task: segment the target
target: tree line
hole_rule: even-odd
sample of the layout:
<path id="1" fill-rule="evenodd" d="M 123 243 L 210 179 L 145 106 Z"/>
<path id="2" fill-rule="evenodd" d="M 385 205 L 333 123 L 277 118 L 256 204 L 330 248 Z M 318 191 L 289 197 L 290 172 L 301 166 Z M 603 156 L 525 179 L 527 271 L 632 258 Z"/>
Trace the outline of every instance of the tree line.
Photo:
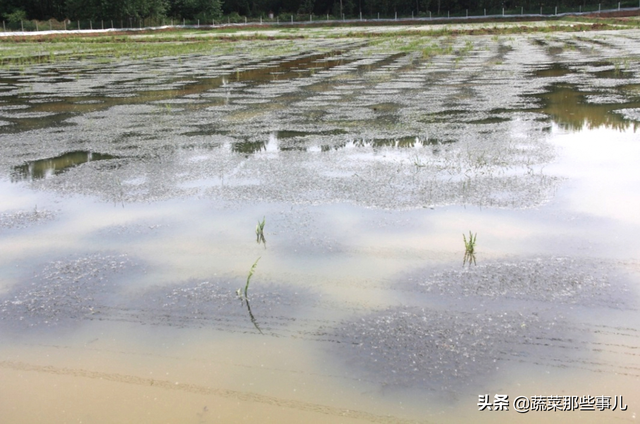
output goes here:
<path id="1" fill-rule="evenodd" d="M 436 16 L 459 15 L 467 12 L 477 15 L 487 10 L 489 14 L 499 13 L 503 8 L 511 12 L 538 13 L 541 7 L 548 11 L 557 6 L 561 11 L 596 10 L 600 7 L 616 8 L 619 1 L 585 0 L 408 0 L 0 0 L 0 13 L 4 20 L 15 22 L 28 19 L 41 20 L 55 19 L 86 20 L 118 20 L 171 18 L 193 20 L 199 19 L 204 22 L 230 15 L 256 17 L 303 15 L 330 15 L 336 19 L 342 16 L 355 17 L 361 13 L 365 16 L 374 17 L 379 13 L 381 17 L 402 16 Z M 623 1 L 621 6 L 638 7 L 638 0 Z"/>

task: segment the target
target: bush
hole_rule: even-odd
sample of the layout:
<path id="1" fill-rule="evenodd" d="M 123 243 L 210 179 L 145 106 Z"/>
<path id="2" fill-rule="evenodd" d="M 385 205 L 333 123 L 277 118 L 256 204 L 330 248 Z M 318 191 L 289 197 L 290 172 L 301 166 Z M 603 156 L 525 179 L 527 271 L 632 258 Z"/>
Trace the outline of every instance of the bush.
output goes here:
<path id="1" fill-rule="evenodd" d="M 278 20 L 281 22 L 290 22 L 291 20 L 292 13 L 280 13 L 278 16 Z"/>
<path id="2" fill-rule="evenodd" d="M 13 23 L 19 23 L 22 21 L 26 21 L 27 19 L 27 15 L 25 11 L 20 9 L 17 9 L 10 13 L 4 13 L 3 16 L 8 22 Z"/>
<path id="3" fill-rule="evenodd" d="M 233 12 L 228 15 L 228 22 L 233 23 L 244 23 L 245 19 L 242 17 L 236 12 Z"/>

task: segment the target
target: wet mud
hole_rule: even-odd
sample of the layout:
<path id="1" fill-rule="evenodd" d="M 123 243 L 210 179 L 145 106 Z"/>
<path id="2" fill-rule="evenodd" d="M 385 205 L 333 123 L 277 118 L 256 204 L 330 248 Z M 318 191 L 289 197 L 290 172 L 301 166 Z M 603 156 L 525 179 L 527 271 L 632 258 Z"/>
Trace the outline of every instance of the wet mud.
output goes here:
<path id="1" fill-rule="evenodd" d="M 54 329 L 66 331 L 90 321 L 128 322 L 143 325 L 185 328 L 205 328 L 228 332 L 252 332 L 280 337 L 288 324 L 295 322 L 301 308 L 311 308 L 316 304 L 309 290 L 304 288 L 293 288 L 262 281 L 257 289 L 252 288 L 246 298 L 243 293 L 245 282 L 235 277 L 222 278 L 218 277 L 204 281 L 196 280 L 164 285 L 143 290 L 134 290 L 126 284 L 144 272 L 144 267 L 127 255 L 96 254 L 84 257 L 54 261 L 46 264 L 31 277 L 18 282 L 0 296 L 0 322 L 12 330 L 50 331 Z"/>
<path id="2" fill-rule="evenodd" d="M 35 271 L 34 275 L 15 285 L 3 294 L 0 304 L 0 321 L 14 329 L 55 327 L 64 328 L 76 325 L 85 318 L 99 314 L 104 305 L 114 302 L 114 297 L 119 288 L 118 281 L 122 274 L 136 268 L 135 262 L 125 255 L 97 254 L 73 259 L 66 259 L 48 263 Z"/>
<path id="3" fill-rule="evenodd" d="M 413 275 L 408 277 L 410 289 L 455 297 L 473 297 L 494 299 L 517 299 L 566 304 L 595 305 L 612 308 L 637 308 L 637 301 L 627 276 L 613 264 L 605 261 L 560 257 L 543 257 L 530 259 L 484 261 L 477 265 L 440 272 L 432 272 L 428 275 Z"/>
<path id="4" fill-rule="evenodd" d="M 137 77 L 115 84 L 136 96 L 133 103 L 127 100 L 107 101 L 85 91 L 65 100 L 65 87 L 76 86 L 78 81 L 64 79 L 52 85 L 61 97 L 52 110 L 74 105 L 52 129 L 19 131 L 3 142 L 6 164 L 13 166 L 13 178 L 39 179 L 47 159 L 61 162 L 60 149 L 81 154 L 88 151 L 103 160 L 34 184 L 48 190 L 98 195 L 108 201 L 118 196 L 126 201 L 150 201 L 195 194 L 235 201 L 248 198 L 309 203 L 340 201 L 384 208 L 418 208 L 431 205 L 462 204 L 524 208 L 542 204 L 550 198 L 559 180 L 540 171 L 555 155 L 544 141 L 546 126 L 536 120 L 542 115 L 568 129 L 610 127 L 623 129 L 636 124 L 627 111 L 637 109 L 636 98 L 619 84 L 602 86 L 603 81 L 633 82 L 632 62 L 594 62 L 564 64 L 559 57 L 550 66 L 532 70 L 539 79 L 528 87 L 516 85 L 496 98 L 490 91 L 492 83 L 478 75 L 505 59 L 516 70 L 522 54 L 536 54 L 536 43 L 519 42 L 519 50 L 500 44 L 496 52 L 479 50 L 461 59 L 464 66 L 455 66 L 452 72 L 439 75 L 446 61 L 460 58 L 441 56 L 426 60 L 415 54 L 378 53 L 374 55 L 361 43 L 346 43 L 325 54 L 302 53 L 297 57 L 277 58 L 240 66 L 229 57 L 194 57 L 191 63 L 169 64 L 160 59 L 137 67 L 166 65 L 185 75 L 166 83 L 177 85 L 161 94 L 162 78 Z M 3 106 L 9 117 L 31 110 L 45 113 L 47 105 L 32 103 L 44 92 L 38 84 L 29 95 L 31 104 L 12 103 Z M 226 63 L 214 78 L 198 70 L 197 65 L 215 66 L 217 59 Z M 31 78 L 12 79 L 4 78 L 19 94 L 22 86 L 33 86 Z M 502 136 L 517 123 L 526 138 Z M 78 80 L 104 78 L 98 69 L 92 68 Z M 193 187 L 199 181 L 216 181 L 215 187 Z M 611 80 L 605 73 L 624 68 Z M 468 125 L 478 124 L 483 128 L 470 133 Z M 16 123 L 33 118 L 16 116 Z M 197 166 L 190 162 L 189 156 L 197 157 Z M 21 157 L 14 156 L 19 144 Z"/>
<path id="5" fill-rule="evenodd" d="M 35 205 L 33 210 L 29 211 L 20 210 L 9 211 L 0 213 L 0 229 L 19 229 L 28 227 L 34 224 L 46 222 L 54 219 L 56 215 L 56 212 L 46 209 L 38 209 L 37 205 Z"/>
<path id="6" fill-rule="evenodd" d="M 178 327 L 208 328 L 226 332 L 253 333 L 281 337 L 288 332 L 287 327 L 296 321 L 295 316 L 300 315 L 300 309 L 311 308 L 316 304 L 309 290 L 304 288 L 295 288 L 261 281 L 260 287 L 250 287 L 248 296 L 244 297 L 244 281 L 235 278 L 223 279 L 218 278 L 205 281 L 189 281 L 147 290 L 138 294 L 119 311 L 112 311 L 112 315 L 109 319 L 122 319 L 126 316 L 142 324 Z"/>
<path id="7" fill-rule="evenodd" d="M 198 180 L 218 180 L 214 187 L 197 187 L 198 195 L 235 201 L 252 197 L 267 201 L 290 201 L 304 203 L 343 201 L 384 208 L 418 208 L 435 204 L 480 204 L 507 207 L 528 207 L 545 202 L 555 184 L 553 176 L 540 175 L 538 167 L 554 155 L 540 139 L 505 140 L 498 135 L 510 118 L 491 117 L 491 111 L 471 110 L 468 103 L 483 96 L 472 89 L 464 99 L 451 93 L 469 90 L 461 83 L 434 80 L 431 62 L 411 53 L 370 53 L 362 45 L 351 43 L 327 55 L 304 55 L 299 59 L 276 59 L 257 64 L 255 71 L 244 66 L 214 80 L 198 73 L 191 63 L 186 72 L 196 79 L 183 81 L 191 91 L 167 91 L 172 97 L 165 100 L 155 98 L 142 88 L 144 80 L 133 80 L 129 91 L 143 96 L 135 102 L 81 103 L 82 109 L 65 118 L 56 130 L 18 131 L 2 146 L 22 145 L 22 164 L 14 164 L 15 179 L 29 167 L 43 166 L 43 154 L 59 160 L 59 150 L 100 152 L 104 160 L 83 164 L 47 179 L 33 178 L 36 187 L 61 192 L 100 195 L 104 200 L 151 201 L 193 194 Z M 427 117 L 439 114 L 444 118 L 452 108 L 462 108 L 459 127 L 444 121 L 439 125 Z M 486 125 L 484 137 L 477 137 L 464 130 L 464 121 Z M 420 94 L 431 86 L 439 91 L 433 100 Z M 545 127 L 531 121 L 523 123 L 534 131 Z M 40 155 L 30 160 L 29 146 Z M 198 164 L 190 163 L 190 155 L 198 156 Z M 100 74 L 94 69 L 88 74 L 94 79 Z M 46 105 L 28 106 L 43 111 Z M 156 76 L 154 86 L 163 85 Z M 67 103 L 63 97 L 56 108 Z M 202 156 L 202 149 L 212 152 Z M 196 62 L 208 59 L 197 56 Z M 528 157 L 520 156 L 524 148 Z"/>
<path id="8" fill-rule="evenodd" d="M 536 358 L 549 355 L 552 349 L 544 346 L 544 341 L 576 342 L 577 331 L 566 328 L 554 328 L 555 322 L 527 312 L 479 312 L 475 313 L 399 307 L 368 315 L 340 323 L 340 327 L 329 332 L 339 343 L 333 352 L 351 373 L 377 381 L 386 390 L 414 389 L 419 388 L 442 394 L 470 392 L 493 378 L 498 379 L 505 361 Z M 571 358 L 564 356 L 569 363 Z"/>
<path id="9" fill-rule="evenodd" d="M 427 308 L 407 306 L 394 307 L 340 321 L 334 328 L 323 327 L 324 335 L 337 343 L 326 353 L 334 360 L 338 360 L 350 376 L 376 381 L 385 390 L 394 391 L 420 388 L 444 396 L 477 391 L 501 375 L 511 362 L 536 363 L 543 361 L 551 366 L 583 369 L 588 362 L 591 349 L 601 345 L 615 352 L 617 344 L 609 342 L 596 342 L 601 333 L 616 334 L 625 327 L 591 326 L 570 313 L 575 304 L 579 308 L 600 308 L 605 311 L 623 310 L 634 314 L 638 309 L 638 299 L 627 271 L 611 262 L 552 257 L 521 260 L 496 260 L 463 267 L 449 267 L 446 271 L 418 270 L 401 276 L 393 286 L 421 299 L 434 306 Z M 636 376 L 639 369 L 607 361 L 606 367 L 619 367 L 620 372 Z M 630 344 L 623 345 L 625 354 L 635 357 L 634 348 L 638 334 L 632 329 Z M 587 367 L 591 372 L 598 372 L 597 368 Z"/>

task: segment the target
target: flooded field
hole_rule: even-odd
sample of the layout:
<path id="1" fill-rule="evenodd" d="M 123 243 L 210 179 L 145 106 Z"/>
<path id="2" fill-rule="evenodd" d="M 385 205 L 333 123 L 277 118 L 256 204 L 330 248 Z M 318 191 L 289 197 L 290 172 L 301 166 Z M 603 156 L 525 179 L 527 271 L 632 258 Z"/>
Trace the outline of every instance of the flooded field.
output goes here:
<path id="1" fill-rule="evenodd" d="M 268 36 L 225 41 L 215 38 L 197 52 L 138 57 L 67 52 L 69 59 L 17 66 L 6 60 L 0 74 L 0 414 L 7 423 L 291 423 L 636 422 L 640 409 L 640 171 L 640 30 L 534 33 L 510 35 L 398 35 L 388 26 L 382 34 L 352 34 L 345 29 L 272 30 Z M 509 395 L 509 411 L 479 411 L 480 395 Z M 462 235 L 477 235 L 473 255 L 466 254 Z M 47 57 L 45 42 L 33 50 Z M 264 220 L 263 234 L 255 229 Z"/>

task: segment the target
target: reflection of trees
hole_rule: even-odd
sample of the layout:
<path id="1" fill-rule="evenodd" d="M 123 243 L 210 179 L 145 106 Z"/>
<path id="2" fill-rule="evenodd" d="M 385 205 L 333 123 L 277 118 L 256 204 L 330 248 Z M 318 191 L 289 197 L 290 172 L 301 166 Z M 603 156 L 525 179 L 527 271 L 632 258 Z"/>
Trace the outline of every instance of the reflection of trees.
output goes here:
<path id="1" fill-rule="evenodd" d="M 535 71 L 534 74 L 537 77 L 546 77 L 544 78 L 553 77 L 561 77 L 573 72 L 567 65 L 563 64 L 554 63 L 551 67 Z M 547 44 L 543 44 L 544 47 Z"/>
<path id="2" fill-rule="evenodd" d="M 627 120 L 622 116 L 612 112 L 618 109 L 629 107 L 639 107 L 639 104 L 598 104 L 588 103 L 585 98 L 585 94 L 577 90 L 574 86 L 566 85 L 553 85 L 550 92 L 541 95 L 544 105 L 540 111 L 548 115 L 562 128 L 577 131 L 586 128 L 591 129 L 605 127 L 620 130 L 625 130 L 633 126 L 634 131 L 637 127 L 637 123 Z"/>
<path id="3" fill-rule="evenodd" d="M 321 145 L 321 151 L 325 152 L 344 149 L 348 147 L 354 147 L 363 148 L 367 147 L 380 148 L 396 148 L 400 149 L 407 148 L 412 148 L 420 146 L 424 147 L 429 146 L 438 146 L 444 144 L 454 143 L 456 140 L 443 140 L 432 138 L 424 138 L 413 136 L 406 136 L 406 137 L 382 139 L 367 139 L 365 138 L 355 139 L 332 145 Z"/>
<path id="4" fill-rule="evenodd" d="M 266 149 L 266 144 L 264 141 L 250 142 L 246 141 L 244 142 L 234 143 L 232 146 L 232 150 L 237 153 L 250 154 L 258 152 Z"/>
<path id="5" fill-rule="evenodd" d="M 372 140 L 371 145 L 374 147 L 393 147 L 404 148 L 415 147 L 417 138 L 415 137 L 404 137 L 396 139 L 376 139 Z"/>
<path id="6" fill-rule="evenodd" d="M 112 159 L 115 157 L 110 155 L 83 151 L 77 151 L 68 153 L 52 158 L 32 161 L 20 166 L 15 167 L 12 177 L 13 181 L 41 179 L 51 175 L 59 174 L 72 167 L 91 161 Z"/>

